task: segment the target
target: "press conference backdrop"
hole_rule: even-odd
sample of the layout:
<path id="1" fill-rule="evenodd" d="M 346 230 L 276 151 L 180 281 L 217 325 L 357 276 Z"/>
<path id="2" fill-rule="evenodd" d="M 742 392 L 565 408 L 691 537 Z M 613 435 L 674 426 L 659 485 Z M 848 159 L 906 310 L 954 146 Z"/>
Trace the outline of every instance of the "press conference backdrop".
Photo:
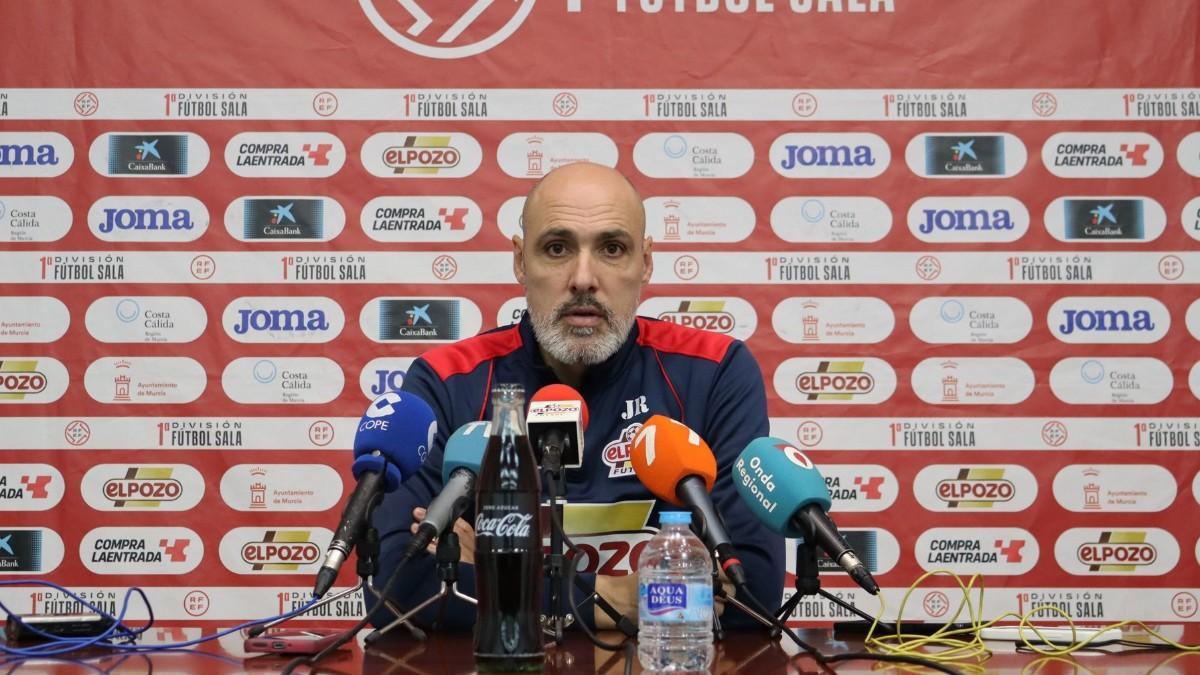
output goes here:
<path id="1" fill-rule="evenodd" d="M 896 607 L 904 589 L 927 569 L 986 573 L 988 613 L 1052 604 L 1078 619 L 1196 620 L 1199 604 L 1200 389 L 1200 89 L 1196 88 L 1199 7 L 1183 0 L 944 3 L 937 0 L 390 0 L 208 2 L 0 3 L 5 29 L 0 54 L 0 575 L 54 579 L 112 608 L 128 584 L 145 587 L 159 618 L 228 620 L 262 616 L 302 601 L 348 489 L 353 425 L 371 397 L 401 383 L 412 359 L 431 347 L 514 321 L 524 307 L 509 253 L 525 191 L 551 168 L 584 159 L 620 168 L 643 192 L 656 269 L 640 313 L 746 339 L 763 367 L 773 433 L 812 453 L 833 489 L 835 516 Z M 647 502 L 613 506 L 600 518 L 567 509 L 590 570 L 625 574 L 654 530 Z M 909 618 L 942 619 L 959 596 L 947 579 L 933 579 L 904 609 Z M 6 587 L 3 602 L 34 613 L 75 609 L 59 592 Z M 636 423 L 599 448 L 613 480 L 634 480 L 627 456 Z M 823 583 L 871 611 L 877 605 L 833 571 Z M 826 601 L 801 603 L 796 622 L 840 617 Z M 326 614 L 344 618 L 360 612 L 361 600 L 342 601 Z"/>

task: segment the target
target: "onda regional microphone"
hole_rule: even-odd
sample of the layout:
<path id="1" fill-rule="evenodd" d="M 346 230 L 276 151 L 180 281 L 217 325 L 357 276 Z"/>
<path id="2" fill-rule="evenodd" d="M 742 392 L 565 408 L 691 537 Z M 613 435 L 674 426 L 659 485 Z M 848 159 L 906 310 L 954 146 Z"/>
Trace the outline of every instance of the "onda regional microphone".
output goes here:
<path id="1" fill-rule="evenodd" d="M 831 497 L 824 480 L 811 461 L 799 450 L 787 442 L 776 438 L 764 437 L 752 441 L 739 456 L 732 468 L 734 483 L 739 493 L 752 512 L 772 530 L 786 537 L 802 539 L 821 548 L 865 590 L 872 594 L 878 594 L 879 586 L 826 513 L 831 505 Z"/>
<path id="2" fill-rule="evenodd" d="M 442 470 L 443 488 L 427 507 L 425 516 L 404 552 L 404 558 L 410 558 L 428 545 L 434 538 L 443 535 L 470 506 L 475 494 L 475 483 L 490 435 L 491 422 L 476 421 L 465 424 L 453 433 L 446 441 L 443 456 Z"/>
<path id="3" fill-rule="evenodd" d="M 373 401 L 359 422 L 353 444 L 355 459 L 351 468 L 357 484 L 348 501 L 315 582 L 314 596 L 321 597 L 332 587 L 339 571 L 366 525 L 372 508 L 384 493 L 394 491 L 402 481 L 417 472 L 427 455 L 436 431 L 436 418 L 428 403 L 412 393 L 389 391 Z"/>

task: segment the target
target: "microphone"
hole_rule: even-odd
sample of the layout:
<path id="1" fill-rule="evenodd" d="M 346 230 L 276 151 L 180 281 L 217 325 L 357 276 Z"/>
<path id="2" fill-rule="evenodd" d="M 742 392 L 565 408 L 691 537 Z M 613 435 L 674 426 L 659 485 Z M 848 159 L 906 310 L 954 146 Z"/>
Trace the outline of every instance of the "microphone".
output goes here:
<path id="1" fill-rule="evenodd" d="M 318 572 L 313 595 L 320 598 L 332 587 L 340 569 L 367 524 L 371 510 L 385 492 L 394 491 L 403 480 L 416 473 L 427 456 L 437 429 L 436 418 L 430 406 L 416 395 L 404 392 L 389 391 L 373 401 L 360 421 L 353 443 L 354 459 L 352 472 L 358 482 L 343 511 L 341 520 L 330 544 L 324 561 Z"/>
<path id="2" fill-rule="evenodd" d="M 425 516 L 404 552 L 403 559 L 410 558 L 430 544 L 433 539 L 448 530 L 472 503 L 475 493 L 475 483 L 490 435 L 491 422 L 478 421 L 464 424 L 448 438 L 444 450 L 442 469 L 443 488 L 427 507 Z"/>
<path id="3" fill-rule="evenodd" d="M 582 467 L 583 444 L 584 438 L 583 433 L 588 423 L 588 409 L 580 394 L 572 387 L 562 384 L 551 384 L 541 388 L 531 397 L 526 422 L 527 431 L 539 465 L 545 464 L 546 458 L 550 458 L 547 468 L 556 471 L 562 468 L 578 468 Z"/>
<path id="4" fill-rule="evenodd" d="M 721 568 L 735 585 L 741 588 L 747 581 L 741 562 L 734 556 L 731 541 L 722 519 L 716 511 L 710 493 L 717 474 L 716 459 L 709 447 L 696 432 L 681 423 L 657 413 L 649 418 L 635 436 L 630 453 L 632 465 L 639 480 L 657 497 L 675 505 L 687 507 L 700 514 L 703 525 L 702 536 L 707 547 L 714 552 Z"/>
<path id="5" fill-rule="evenodd" d="M 786 537 L 802 539 L 821 548 L 865 590 L 872 594 L 879 594 L 879 586 L 826 513 L 831 505 L 831 497 L 823 477 L 807 457 L 788 442 L 776 438 L 764 437 L 752 441 L 739 456 L 733 467 L 733 478 L 737 490 L 752 512 L 772 530 Z"/>

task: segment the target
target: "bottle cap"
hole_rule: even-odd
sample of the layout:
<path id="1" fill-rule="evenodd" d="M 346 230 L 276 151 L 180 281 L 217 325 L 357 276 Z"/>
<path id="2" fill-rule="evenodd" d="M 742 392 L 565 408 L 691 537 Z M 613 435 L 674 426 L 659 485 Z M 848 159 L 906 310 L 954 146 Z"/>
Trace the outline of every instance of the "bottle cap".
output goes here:
<path id="1" fill-rule="evenodd" d="M 691 513 L 686 511 L 664 511 L 660 513 L 660 525 L 677 524 L 690 525 L 691 521 Z"/>

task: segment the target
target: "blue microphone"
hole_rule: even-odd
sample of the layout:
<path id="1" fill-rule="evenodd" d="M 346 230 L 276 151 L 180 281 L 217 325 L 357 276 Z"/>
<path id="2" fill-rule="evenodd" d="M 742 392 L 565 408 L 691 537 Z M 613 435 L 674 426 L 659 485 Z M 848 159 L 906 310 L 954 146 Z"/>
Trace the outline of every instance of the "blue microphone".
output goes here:
<path id="1" fill-rule="evenodd" d="M 490 435 L 491 423 L 481 421 L 464 424 L 448 438 L 444 449 L 442 470 L 443 488 L 426 509 L 426 514 L 404 552 L 404 558 L 409 558 L 430 544 L 434 537 L 441 536 L 470 507 L 475 491 L 475 482 Z"/>
<path id="2" fill-rule="evenodd" d="M 820 547 L 865 590 L 872 594 L 880 592 L 878 585 L 826 513 L 831 505 L 831 496 L 823 478 L 810 460 L 799 450 L 786 441 L 776 438 L 764 437 L 752 441 L 739 456 L 732 467 L 733 478 L 737 491 L 755 516 L 772 530 L 786 537 L 800 539 Z"/>
<path id="3" fill-rule="evenodd" d="M 428 403 L 412 393 L 389 391 L 373 401 L 360 421 L 353 443 L 354 459 L 351 471 L 358 482 L 344 509 L 340 523 L 329 546 L 314 587 L 314 596 L 320 598 L 331 588 L 342 565 L 365 528 L 371 511 L 386 492 L 394 491 L 403 480 L 416 473 L 427 456 L 437 429 L 436 417 Z"/>

